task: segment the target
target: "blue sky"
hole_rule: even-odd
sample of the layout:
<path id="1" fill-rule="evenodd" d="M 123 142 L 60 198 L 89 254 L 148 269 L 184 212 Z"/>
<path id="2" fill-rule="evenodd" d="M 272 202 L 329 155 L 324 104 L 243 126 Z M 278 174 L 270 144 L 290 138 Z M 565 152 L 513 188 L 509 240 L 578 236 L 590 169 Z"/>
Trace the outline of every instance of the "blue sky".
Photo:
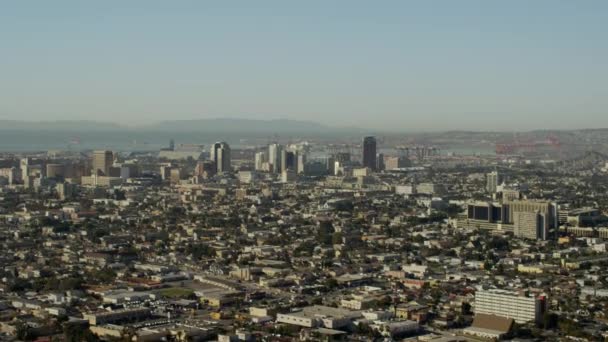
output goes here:
<path id="1" fill-rule="evenodd" d="M 407 131 L 457 129 L 495 130 L 557 128 L 608 127 L 608 1 L 480 1 L 354 1 L 150 1 L 22 1 L 0 3 L 0 119 L 48 120 L 61 119 L 83 119 L 138 124 L 159 120 L 227 117 L 304 119 L 340 126 L 354 126 Z"/>

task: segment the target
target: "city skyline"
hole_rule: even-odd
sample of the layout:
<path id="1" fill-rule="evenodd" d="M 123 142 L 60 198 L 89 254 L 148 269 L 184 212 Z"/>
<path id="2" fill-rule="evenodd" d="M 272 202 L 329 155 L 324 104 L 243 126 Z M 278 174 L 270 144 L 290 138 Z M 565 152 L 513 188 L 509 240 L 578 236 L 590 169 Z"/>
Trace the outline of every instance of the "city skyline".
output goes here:
<path id="1" fill-rule="evenodd" d="M 495 2 L 484 0 L 438 1 L 234 1 L 230 2 L 137 0 L 92 2 L 57 0 L 42 2 L 12 2 L 0 6 L 0 324 L 0 341 L 280 342 L 395 341 L 455 342 L 474 341 L 608 341 L 608 42 L 608 1 L 571 2 L 551 0 Z"/>
<path id="2" fill-rule="evenodd" d="M 261 7 L 242 2 L 232 7 L 185 1 L 175 4 L 132 2 L 128 5 L 112 1 L 95 4 L 62 1 L 32 6 L 20 3 L 5 5 L 0 16 L 3 86 L 0 96 L 0 120 L 90 120 L 134 124 L 171 119 L 189 119 L 233 117 L 251 119 L 304 119 L 332 126 L 352 125 L 378 130 L 515 130 L 608 127 L 605 61 L 608 53 L 603 37 L 608 6 L 600 0 L 574 4 L 543 1 L 532 3 L 518 1 L 503 5 L 472 0 L 439 6 L 418 2 L 387 2 L 381 6 L 349 2 L 348 6 L 318 2 L 294 5 L 271 1 Z"/>

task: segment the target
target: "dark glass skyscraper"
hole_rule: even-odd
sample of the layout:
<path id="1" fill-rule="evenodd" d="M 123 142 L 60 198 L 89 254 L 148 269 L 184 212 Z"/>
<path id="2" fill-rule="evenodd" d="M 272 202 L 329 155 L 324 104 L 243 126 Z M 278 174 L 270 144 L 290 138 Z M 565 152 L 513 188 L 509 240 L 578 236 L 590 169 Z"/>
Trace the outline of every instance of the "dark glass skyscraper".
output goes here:
<path id="1" fill-rule="evenodd" d="M 229 145 L 225 142 L 217 142 L 211 147 L 210 154 L 211 160 L 215 163 L 216 167 L 217 173 L 227 172 L 231 170 L 231 151 Z"/>
<path id="2" fill-rule="evenodd" d="M 372 136 L 367 136 L 369 137 L 364 137 L 363 142 L 363 166 L 375 170 L 377 165 L 376 160 L 376 139 Z"/>

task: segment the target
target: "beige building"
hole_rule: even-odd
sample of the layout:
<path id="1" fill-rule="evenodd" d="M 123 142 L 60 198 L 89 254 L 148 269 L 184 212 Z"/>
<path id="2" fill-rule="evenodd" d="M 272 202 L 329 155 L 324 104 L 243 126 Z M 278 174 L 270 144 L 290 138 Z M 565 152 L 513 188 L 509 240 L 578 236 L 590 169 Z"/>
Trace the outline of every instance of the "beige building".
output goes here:
<path id="1" fill-rule="evenodd" d="M 408 159 L 407 159 L 403 157 L 389 156 L 385 156 L 384 159 L 384 164 L 385 170 L 393 170 L 401 168 L 406 167 L 410 164 Z"/>
<path id="2" fill-rule="evenodd" d="M 361 312 L 316 305 L 303 308 L 301 311 L 286 313 L 277 315 L 277 322 L 295 325 L 310 328 L 317 328 L 322 327 L 332 329 L 339 329 L 347 325 L 354 319 L 361 317 Z"/>
<path id="3" fill-rule="evenodd" d="M 99 325 L 109 324 L 113 324 L 124 321 L 133 321 L 145 318 L 150 316 L 151 312 L 149 308 L 134 308 L 130 309 L 126 309 L 113 311 L 101 311 L 93 313 L 88 313 L 83 315 L 84 319 L 89 321 L 89 324 L 94 326 Z"/>
<path id="4" fill-rule="evenodd" d="M 92 173 L 95 174 L 101 173 L 101 175 L 106 176 L 110 176 L 110 168 L 113 163 L 113 152 L 105 150 L 99 150 L 93 152 L 93 162 Z"/>
<path id="5" fill-rule="evenodd" d="M 65 177 L 65 166 L 62 164 L 47 164 L 46 167 L 46 177 L 49 178 L 61 178 Z"/>
<path id="6" fill-rule="evenodd" d="M 373 170 L 367 167 L 363 167 L 365 168 L 356 168 L 352 170 L 352 173 L 353 177 L 363 177 L 371 175 L 372 171 Z"/>
<path id="7" fill-rule="evenodd" d="M 509 222 L 513 222 L 514 226 L 514 232 L 516 236 L 532 239 L 540 239 L 545 240 L 549 238 L 549 230 L 553 227 L 557 227 L 557 212 L 556 205 L 550 202 L 542 201 L 537 201 L 524 200 L 520 201 L 508 201 L 504 203 L 508 206 L 507 217 Z"/>
<path id="8" fill-rule="evenodd" d="M 81 179 L 81 185 L 84 186 L 107 187 L 111 187 L 116 186 L 122 184 L 123 180 L 119 177 L 109 177 L 103 176 L 93 175 L 91 176 L 83 176 Z"/>
<path id="9" fill-rule="evenodd" d="M 505 201 L 501 203 L 493 202 L 473 202 L 468 204 L 466 214 L 458 220 L 458 227 L 510 231 L 514 232 L 516 236 L 532 239 L 548 240 L 551 236 L 551 229 L 557 229 L 558 225 L 557 204 L 546 201 L 518 200 L 516 201 Z"/>

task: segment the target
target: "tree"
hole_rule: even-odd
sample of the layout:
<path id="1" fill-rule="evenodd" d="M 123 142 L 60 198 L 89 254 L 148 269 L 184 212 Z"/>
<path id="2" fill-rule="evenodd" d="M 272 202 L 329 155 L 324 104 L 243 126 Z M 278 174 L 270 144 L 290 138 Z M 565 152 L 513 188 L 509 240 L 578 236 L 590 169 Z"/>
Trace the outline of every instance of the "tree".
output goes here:
<path id="1" fill-rule="evenodd" d="M 356 327 L 356 332 L 361 335 L 370 335 L 374 332 L 373 331 L 369 325 L 365 323 L 359 323 Z"/>
<path id="2" fill-rule="evenodd" d="M 122 342 L 128 342 L 132 341 L 135 336 L 137 336 L 136 329 L 132 327 L 128 327 L 122 332 L 120 340 Z"/>
<path id="3" fill-rule="evenodd" d="M 558 315 L 547 311 L 547 312 L 544 313 L 543 318 L 543 328 L 546 329 L 552 329 L 556 327 L 558 323 Z"/>
<path id="4" fill-rule="evenodd" d="M 115 280 L 116 276 L 116 273 L 112 270 L 108 268 L 103 268 L 105 269 L 95 270 L 91 271 L 87 273 L 87 278 L 89 282 L 96 284 L 106 284 L 111 283 Z"/>
<path id="5" fill-rule="evenodd" d="M 198 260 L 204 257 L 213 257 L 215 254 L 215 250 L 208 245 L 203 243 L 198 243 L 196 244 L 190 245 L 186 250 L 186 254 L 191 254 L 193 259 Z"/>
<path id="6" fill-rule="evenodd" d="M 10 283 L 8 288 L 10 293 L 11 292 L 19 292 L 27 290 L 31 288 L 32 286 L 27 280 L 19 278 L 17 278 L 11 283 Z"/>
<path id="7" fill-rule="evenodd" d="M 88 329 L 85 329 L 81 326 L 74 324 L 65 323 L 63 326 L 63 332 L 66 342 L 97 342 L 101 340 Z"/>
<path id="8" fill-rule="evenodd" d="M 412 242 L 417 243 L 424 243 L 425 240 L 423 236 L 421 235 L 415 235 L 411 238 Z"/>
<path id="9" fill-rule="evenodd" d="M 332 236 L 332 244 L 336 245 L 338 244 L 342 244 L 343 240 L 343 237 L 341 232 L 335 232 Z"/>
<path id="10" fill-rule="evenodd" d="M 565 335 L 570 336 L 579 337 L 583 338 L 587 334 L 582 330 L 582 326 L 574 321 L 566 318 L 560 318 L 558 322 L 558 326 L 559 330 L 563 332 Z"/>
<path id="11" fill-rule="evenodd" d="M 294 255 L 295 257 L 306 256 L 311 256 L 313 253 L 314 249 L 316 245 L 313 241 L 306 241 L 304 242 L 294 249 Z"/>
<path id="12" fill-rule="evenodd" d="M 449 218 L 455 218 L 462 210 L 462 209 L 459 205 L 455 204 L 449 204 L 445 211 Z"/>
<path id="13" fill-rule="evenodd" d="M 464 302 L 462 305 L 462 314 L 465 315 L 470 315 L 472 314 L 471 307 L 470 303 Z"/>
<path id="14" fill-rule="evenodd" d="M 383 296 L 380 301 L 377 302 L 377 307 L 383 309 L 387 307 L 393 303 L 393 299 L 389 296 Z"/>
<path id="15" fill-rule="evenodd" d="M 487 248 L 491 250 L 495 250 L 500 251 L 509 250 L 509 242 L 505 239 L 501 237 L 493 236 L 488 243 Z"/>
<path id="16" fill-rule="evenodd" d="M 440 222 L 447 218 L 448 217 L 445 213 L 441 212 L 433 212 L 429 215 L 428 220 L 430 222 Z"/>
<path id="17" fill-rule="evenodd" d="M 329 221 L 321 221 L 319 225 L 318 230 L 317 238 L 320 244 L 325 245 L 330 245 L 332 242 L 332 237 L 334 232 L 334 228 L 331 222 Z"/>
<path id="18" fill-rule="evenodd" d="M 336 279 L 332 278 L 329 278 L 325 280 L 324 285 L 330 290 L 332 290 L 338 287 L 338 283 Z"/>
<path id="19" fill-rule="evenodd" d="M 31 328 L 25 322 L 19 321 L 18 321 L 15 327 L 15 333 L 16 337 L 20 340 L 28 341 L 29 340 L 33 340 L 34 337 Z"/>

